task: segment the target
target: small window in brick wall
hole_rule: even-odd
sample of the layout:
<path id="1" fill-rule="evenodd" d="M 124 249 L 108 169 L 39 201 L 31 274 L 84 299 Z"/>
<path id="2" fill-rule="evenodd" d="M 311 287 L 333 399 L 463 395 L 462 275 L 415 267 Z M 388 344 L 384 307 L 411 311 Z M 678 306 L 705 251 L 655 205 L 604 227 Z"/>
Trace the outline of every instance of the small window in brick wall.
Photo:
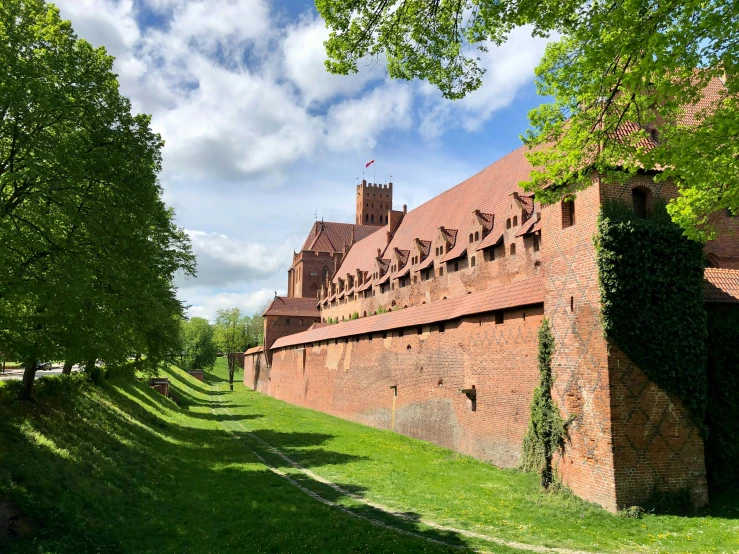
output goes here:
<path id="1" fill-rule="evenodd" d="M 647 217 L 648 191 L 642 188 L 634 188 L 632 191 L 632 197 L 634 213 L 636 217 L 646 219 Z"/>
<path id="2" fill-rule="evenodd" d="M 511 256 L 515 256 L 516 254 L 516 246 L 515 244 L 511 244 L 510 247 L 510 254 Z"/>
<path id="3" fill-rule="evenodd" d="M 538 235 L 534 235 L 533 238 L 533 248 L 534 252 L 538 252 L 540 249 L 540 243 Z"/>
<path id="4" fill-rule="evenodd" d="M 473 236 L 472 232 L 469 236 L 469 243 L 472 243 L 473 241 L 474 234 Z"/>
<path id="5" fill-rule="evenodd" d="M 515 216 L 513 217 L 512 226 L 515 227 L 518 225 L 518 220 L 517 216 Z"/>
<path id="6" fill-rule="evenodd" d="M 474 240 L 477 241 L 479 240 L 479 231 L 476 231 L 474 235 Z"/>
<path id="7" fill-rule="evenodd" d="M 506 229 L 510 229 L 511 227 L 511 220 L 509 217 L 506 221 Z"/>
<path id="8" fill-rule="evenodd" d="M 471 267 L 475 267 L 476 263 L 476 258 L 473 256 L 471 259 Z"/>
<path id="9" fill-rule="evenodd" d="M 561 202 L 562 210 L 562 228 L 572 227 L 575 223 L 575 206 L 574 199 L 570 197 L 565 199 Z"/>

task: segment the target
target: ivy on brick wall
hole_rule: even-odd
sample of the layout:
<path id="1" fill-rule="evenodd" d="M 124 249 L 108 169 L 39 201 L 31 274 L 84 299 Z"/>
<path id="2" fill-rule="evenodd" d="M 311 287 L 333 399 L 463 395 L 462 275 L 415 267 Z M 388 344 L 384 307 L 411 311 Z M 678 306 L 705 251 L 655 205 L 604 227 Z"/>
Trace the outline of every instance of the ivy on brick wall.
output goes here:
<path id="1" fill-rule="evenodd" d="M 540 382 L 534 392 L 531 405 L 531 415 L 527 431 L 523 439 L 521 469 L 525 471 L 535 471 L 540 474 L 542 487 L 546 489 L 551 485 L 554 480 L 552 462 L 553 455 L 564 448 L 564 444 L 566 437 L 566 424 L 563 420 L 551 396 L 551 390 L 553 383 L 552 369 L 551 365 L 555 347 L 555 341 L 548 320 L 544 318 L 538 333 L 538 363 L 540 375 Z"/>
<path id="2" fill-rule="evenodd" d="M 601 292 L 603 327 L 608 340 L 619 347 L 661 388 L 678 396 L 693 415 L 697 424 L 702 425 L 707 404 L 706 349 L 707 325 L 703 297 L 704 258 L 701 244 L 687 239 L 667 215 L 664 206 L 655 205 L 648 219 L 636 217 L 630 206 L 617 203 L 604 204 L 600 215 L 596 240 L 597 260 Z"/>
<path id="3" fill-rule="evenodd" d="M 706 418 L 708 430 L 708 438 L 705 444 L 705 455 L 709 487 L 711 491 L 739 490 L 739 414 L 739 305 L 725 305 L 708 310 L 708 375 L 709 395 Z"/>

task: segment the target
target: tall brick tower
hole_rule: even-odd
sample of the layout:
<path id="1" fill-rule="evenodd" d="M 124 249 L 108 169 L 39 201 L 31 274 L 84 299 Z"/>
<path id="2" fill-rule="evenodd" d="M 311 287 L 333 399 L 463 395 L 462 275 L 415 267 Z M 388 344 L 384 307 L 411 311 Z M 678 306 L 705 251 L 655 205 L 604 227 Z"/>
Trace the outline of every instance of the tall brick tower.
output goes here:
<path id="1" fill-rule="evenodd" d="M 393 186 L 392 182 L 388 184 L 368 184 L 366 180 L 362 180 L 362 183 L 357 185 L 356 206 L 356 224 L 361 225 L 368 225 L 381 226 L 387 224 L 388 213 L 392 208 L 392 190 Z"/>

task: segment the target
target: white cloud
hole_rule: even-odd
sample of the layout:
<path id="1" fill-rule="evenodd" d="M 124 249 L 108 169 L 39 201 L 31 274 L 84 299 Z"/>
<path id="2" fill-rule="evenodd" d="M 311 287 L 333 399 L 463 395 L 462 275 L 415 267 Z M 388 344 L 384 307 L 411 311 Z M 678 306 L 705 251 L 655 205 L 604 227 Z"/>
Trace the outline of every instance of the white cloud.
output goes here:
<path id="1" fill-rule="evenodd" d="M 533 71 L 543 54 L 548 39 L 531 37 L 531 27 L 520 27 L 512 31 L 507 42 L 498 48 L 490 44 L 488 52 L 480 53 L 480 65 L 486 70 L 481 87 L 461 100 L 454 102 L 443 100 L 437 90 L 430 85 L 424 84 L 421 89 L 427 98 L 425 114 L 421 118 L 421 132 L 428 137 L 438 137 L 450 128 L 462 126 L 466 131 L 476 131 L 497 111 L 511 104 L 522 87 L 533 81 Z"/>
<path id="2" fill-rule="evenodd" d="M 189 307 L 187 313 L 189 317 L 204 317 L 212 321 L 215 319 L 216 313 L 219 309 L 240 308 L 245 315 L 252 315 L 256 313 L 270 301 L 274 296 L 275 291 L 264 289 L 249 293 L 233 292 L 224 292 L 214 293 L 209 289 L 189 288 L 191 289 L 180 289 L 180 295 Z M 284 294 L 284 291 L 276 291 L 280 294 Z"/>
<path id="3" fill-rule="evenodd" d="M 241 282 L 248 282 L 263 279 L 271 276 L 278 271 L 282 272 L 285 260 L 289 259 L 292 249 L 288 244 L 275 249 L 260 243 L 250 243 L 234 239 L 226 235 L 217 233 L 210 233 L 194 230 L 186 230 L 189 236 L 198 261 L 198 271 L 197 282 L 198 286 L 225 287 Z"/>
<path id="4" fill-rule="evenodd" d="M 384 64 L 374 64 L 369 62 L 359 67 L 359 72 L 347 76 L 330 74 L 326 71 L 324 63 L 326 56 L 323 44 L 328 38 L 329 32 L 324 23 L 318 16 L 306 15 L 297 23 L 287 27 L 282 45 L 282 51 L 285 76 L 297 86 L 307 104 L 324 101 L 339 95 L 353 95 L 360 92 L 369 82 L 386 77 Z"/>

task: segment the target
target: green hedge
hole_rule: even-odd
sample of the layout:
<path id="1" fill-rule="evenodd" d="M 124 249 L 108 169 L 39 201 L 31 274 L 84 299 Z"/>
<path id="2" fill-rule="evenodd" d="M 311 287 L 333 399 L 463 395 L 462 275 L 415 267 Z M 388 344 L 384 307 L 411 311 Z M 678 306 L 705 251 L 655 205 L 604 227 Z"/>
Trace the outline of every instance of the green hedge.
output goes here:
<path id="1" fill-rule="evenodd" d="M 663 206 L 656 206 L 650 219 L 636 218 L 629 207 L 616 203 L 604 205 L 600 215 L 596 240 L 598 270 L 601 290 L 603 326 L 607 339 L 619 347 L 660 387 L 678 396 L 691 411 L 697 424 L 702 427 L 707 403 L 706 350 L 707 324 L 703 298 L 703 283 L 704 263 L 702 245 L 684 237 L 680 228 L 670 221 Z"/>
<path id="2" fill-rule="evenodd" d="M 709 394 L 706 420 L 708 435 L 705 445 L 705 455 L 709 487 L 712 491 L 739 490 L 739 411 L 739 305 L 714 307 L 709 311 L 708 324 L 708 378 Z"/>

